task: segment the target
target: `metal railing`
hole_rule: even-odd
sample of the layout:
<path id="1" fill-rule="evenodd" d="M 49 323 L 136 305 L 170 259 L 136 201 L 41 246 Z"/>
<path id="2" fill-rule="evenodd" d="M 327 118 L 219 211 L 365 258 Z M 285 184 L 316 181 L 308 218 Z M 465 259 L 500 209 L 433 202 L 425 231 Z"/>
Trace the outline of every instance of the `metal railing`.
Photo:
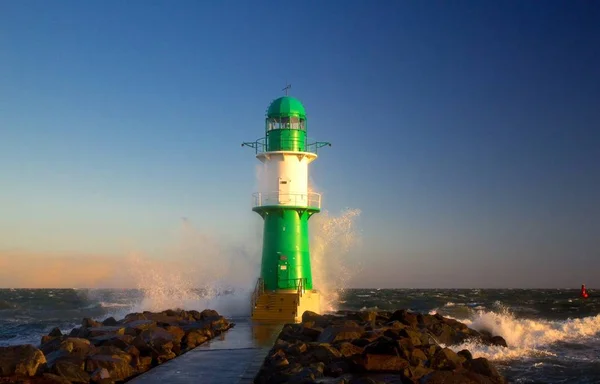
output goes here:
<path id="1" fill-rule="evenodd" d="M 252 306 L 251 307 L 253 313 L 259 298 L 262 294 L 264 291 L 264 281 L 263 279 L 259 277 L 256 284 L 252 295 L 251 302 Z"/>
<path id="2" fill-rule="evenodd" d="M 278 142 L 279 144 L 279 148 L 294 148 L 294 151 L 303 152 L 307 152 L 317 154 L 319 148 L 326 146 L 331 146 L 331 143 L 327 142 L 320 142 L 316 141 L 308 142 L 312 139 L 306 139 L 302 140 L 294 139 L 281 138 Z M 255 149 L 256 154 L 272 151 L 274 150 L 269 147 L 266 136 L 253 142 L 246 142 L 242 143 L 242 146 L 247 146 Z"/>
<path id="3" fill-rule="evenodd" d="M 296 279 L 298 280 L 297 291 L 298 298 L 301 298 L 303 294 L 305 291 L 306 282 L 306 278 L 299 278 L 301 279 Z"/>
<path id="4" fill-rule="evenodd" d="M 294 288 L 290 288 L 288 289 L 292 289 L 301 290 L 300 294 L 301 294 L 305 291 L 305 287 L 307 283 L 307 279 L 305 278 L 296 278 L 294 279 L 278 280 L 279 288 L 286 288 L 291 286 Z"/>
<path id="5" fill-rule="evenodd" d="M 253 207 L 270 206 L 293 206 L 315 208 L 321 209 L 321 196 L 319 193 L 311 192 L 305 194 L 297 193 L 290 193 L 270 192 L 266 193 L 258 192 L 253 194 Z"/>

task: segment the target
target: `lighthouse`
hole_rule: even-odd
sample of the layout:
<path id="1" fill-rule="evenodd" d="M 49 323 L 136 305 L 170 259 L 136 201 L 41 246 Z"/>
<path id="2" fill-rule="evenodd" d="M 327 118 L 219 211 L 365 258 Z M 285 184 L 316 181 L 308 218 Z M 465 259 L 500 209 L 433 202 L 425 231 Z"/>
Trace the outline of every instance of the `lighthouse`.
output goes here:
<path id="1" fill-rule="evenodd" d="M 321 210 L 321 195 L 308 190 L 308 167 L 317 157 L 318 149 L 332 144 L 326 142 L 310 141 L 307 136 L 307 116 L 303 104 L 296 98 L 287 95 L 288 87 L 284 88 L 286 95 L 276 99 L 268 107 L 265 120 L 265 136 L 253 142 L 246 142 L 241 145 L 255 149 L 256 158 L 264 164 L 261 187 L 259 191 L 253 194 L 253 205 L 252 210 L 260 215 L 264 221 L 261 268 L 259 277 L 252 296 L 252 316 L 254 320 L 300 321 L 303 311 L 309 310 L 319 313 L 320 292 L 313 285 L 310 255 L 308 222 L 310 217 Z"/>

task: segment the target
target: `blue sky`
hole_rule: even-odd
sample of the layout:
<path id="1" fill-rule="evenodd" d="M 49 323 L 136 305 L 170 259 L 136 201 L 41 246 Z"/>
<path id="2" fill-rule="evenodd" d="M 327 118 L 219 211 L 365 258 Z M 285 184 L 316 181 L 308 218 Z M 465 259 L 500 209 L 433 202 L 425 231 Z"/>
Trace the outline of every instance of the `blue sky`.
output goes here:
<path id="1" fill-rule="evenodd" d="M 311 176 L 324 196 L 324 208 L 335 214 L 347 207 L 361 209 L 359 225 L 364 243 L 356 257 L 369 262 L 354 286 L 511 286 L 598 286 L 600 261 L 600 4 L 592 1 L 499 2 L 383 1 L 270 2 L 139 1 L 5 1 L 0 3 L 0 252 L 21 252 L 49 258 L 64 254 L 97 254 L 118 257 L 133 249 L 160 258 L 175 236 L 182 217 L 188 217 L 199 231 L 232 245 L 260 241 L 261 218 L 250 210 L 257 160 L 240 143 L 262 137 L 265 110 L 287 82 L 292 83 L 292 95 L 302 100 L 309 114 L 309 137 L 333 142 L 311 166 Z"/>

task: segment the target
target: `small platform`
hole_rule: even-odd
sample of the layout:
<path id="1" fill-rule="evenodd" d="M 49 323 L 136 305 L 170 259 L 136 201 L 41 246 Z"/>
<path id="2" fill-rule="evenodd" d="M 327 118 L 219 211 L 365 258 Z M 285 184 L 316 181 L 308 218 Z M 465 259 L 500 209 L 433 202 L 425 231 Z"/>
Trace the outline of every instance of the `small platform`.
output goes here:
<path id="1" fill-rule="evenodd" d="M 258 372 L 268 352 L 273 345 L 282 327 L 282 324 L 268 324 L 254 323 L 245 319 L 240 321 L 232 320 L 237 324 L 233 328 L 216 338 L 163 364 L 153 368 L 149 371 L 133 379 L 128 383 L 137 384 L 184 384 L 192 383 L 215 384 L 250 384 Z"/>

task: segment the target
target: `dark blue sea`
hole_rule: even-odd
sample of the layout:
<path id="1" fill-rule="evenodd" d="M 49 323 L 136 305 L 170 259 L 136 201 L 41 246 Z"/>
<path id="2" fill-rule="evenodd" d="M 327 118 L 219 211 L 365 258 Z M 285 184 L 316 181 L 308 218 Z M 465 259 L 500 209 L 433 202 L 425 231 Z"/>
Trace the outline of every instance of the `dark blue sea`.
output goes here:
<path id="1" fill-rule="evenodd" d="M 423 313 L 437 313 L 455 318 L 478 330 L 486 329 L 505 338 L 510 348 L 484 346 L 473 344 L 449 346 L 457 351 L 467 347 L 477 357 L 485 357 L 494 361 L 505 376 L 513 383 L 600 383 L 600 292 L 591 291 L 591 297 L 585 300 L 579 298 L 579 290 L 467 289 L 450 289 L 428 290 L 410 289 L 384 290 L 357 289 L 342 291 L 334 305 L 341 310 L 381 309 L 388 310 L 404 308 Z M 39 344 L 40 337 L 55 327 L 67 332 L 80 324 L 83 317 L 103 319 L 109 316 L 121 317 L 132 311 L 165 309 L 176 306 L 191 309 L 213 308 L 239 321 L 245 321 L 249 313 L 249 293 L 236 291 L 222 292 L 218 294 L 199 291 L 185 297 L 170 297 L 164 292 L 155 297 L 148 297 L 148 292 L 136 290 L 40 289 L 0 289 L 0 346 L 27 343 Z"/>

